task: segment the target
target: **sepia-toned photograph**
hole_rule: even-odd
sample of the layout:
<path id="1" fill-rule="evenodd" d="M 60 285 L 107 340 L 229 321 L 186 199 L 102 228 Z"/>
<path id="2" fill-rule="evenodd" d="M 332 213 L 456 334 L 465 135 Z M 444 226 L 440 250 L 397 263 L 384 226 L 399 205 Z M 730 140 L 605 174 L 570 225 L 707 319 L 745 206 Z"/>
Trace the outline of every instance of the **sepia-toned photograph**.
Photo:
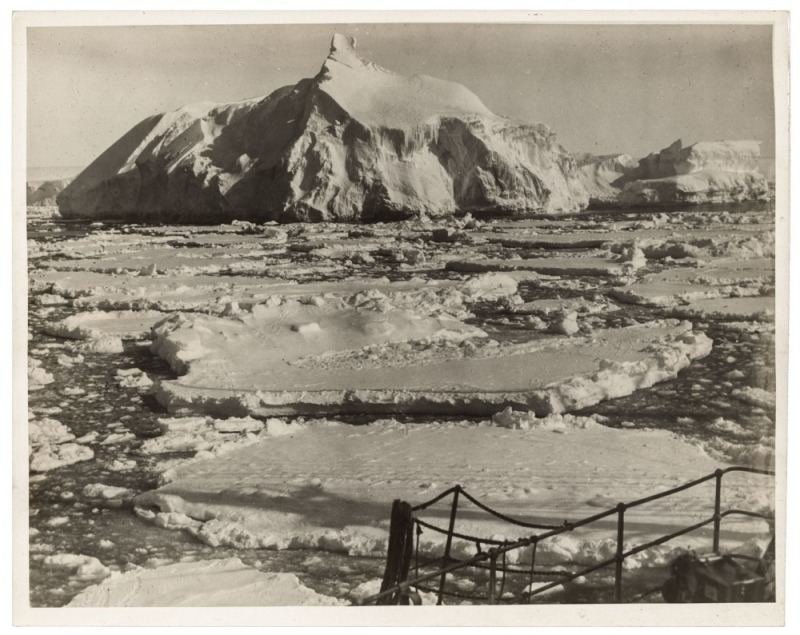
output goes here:
<path id="1" fill-rule="evenodd" d="M 733 12 L 723 20 L 681 14 L 470 15 L 360 14 L 248 19 L 202 12 L 173 15 L 18 13 L 14 20 L 14 118 L 15 344 L 21 355 L 14 414 L 15 623 L 97 624 L 100 609 L 129 609 L 102 617 L 107 625 L 159 620 L 154 609 L 287 608 L 325 623 L 487 623 L 504 614 L 516 624 L 573 623 L 579 606 L 620 624 L 720 624 L 720 603 L 730 625 L 779 624 L 784 611 L 788 256 L 788 13 Z M 286 622 L 238 610 L 255 624 Z"/>

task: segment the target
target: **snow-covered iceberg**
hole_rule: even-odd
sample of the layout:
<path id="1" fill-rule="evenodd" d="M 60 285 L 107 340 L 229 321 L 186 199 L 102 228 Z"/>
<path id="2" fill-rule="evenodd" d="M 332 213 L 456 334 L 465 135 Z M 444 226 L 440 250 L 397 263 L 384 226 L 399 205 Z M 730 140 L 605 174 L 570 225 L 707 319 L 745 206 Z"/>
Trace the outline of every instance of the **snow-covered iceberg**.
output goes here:
<path id="1" fill-rule="evenodd" d="M 444 216 L 458 211 L 574 213 L 589 202 L 574 158 L 558 144 L 554 134 L 544 125 L 515 122 L 489 112 L 477 96 L 460 84 L 424 76 L 401 76 L 358 57 L 354 38 L 335 35 L 329 53 L 318 75 L 261 97 L 229 104 L 198 103 L 143 120 L 105 151 L 57 196 L 60 213 L 67 218 L 150 220 L 203 223 L 243 219 L 257 221 L 389 220 L 419 215 Z"/>
<path id="2" fill-rule="evenodd" d="M 639 161 L 639 167 L 614 182 L 615 186 L 623 188 L 618 197 L 620 203 L 628 205 L 674 204 L 704 204 L 767 200 L 771 194 L 766 178 L 759 172 L 760 148 L 758 141 L 731 141 L 699 142 L 685 148 L 679 140 L 657 153 L 652 153 Z"/>

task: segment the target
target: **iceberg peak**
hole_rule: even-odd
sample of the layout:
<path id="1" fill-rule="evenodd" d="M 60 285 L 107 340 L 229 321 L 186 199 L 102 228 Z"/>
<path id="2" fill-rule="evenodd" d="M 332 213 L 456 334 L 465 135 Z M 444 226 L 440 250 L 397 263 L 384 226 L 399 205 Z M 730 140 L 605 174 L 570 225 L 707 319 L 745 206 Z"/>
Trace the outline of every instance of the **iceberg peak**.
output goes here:
<path id="1" fill-rule="evenodd" d="M 332 36 L 329 54 L 323 65 L 322 70 L 323 75 L 329 75 L 333 69 L 337 67 L 344 67 L 352 69 L 372 67 L 374 71 L 377 67 L 373 64 L 362 59 L 355 51 L 356 43 L 356 38 L 352 36 L 347 36 L 337 33 Z"/>
<path id="2" fill-rule="evenodd" d="M 331 42 L 330 53 L 331 54 L 338 52 L 345 52 L 354 53 L 355 51 L 357 41 L 355 37 L 351 36 L 345 36 L 336 32 L 333 37 Z"/>

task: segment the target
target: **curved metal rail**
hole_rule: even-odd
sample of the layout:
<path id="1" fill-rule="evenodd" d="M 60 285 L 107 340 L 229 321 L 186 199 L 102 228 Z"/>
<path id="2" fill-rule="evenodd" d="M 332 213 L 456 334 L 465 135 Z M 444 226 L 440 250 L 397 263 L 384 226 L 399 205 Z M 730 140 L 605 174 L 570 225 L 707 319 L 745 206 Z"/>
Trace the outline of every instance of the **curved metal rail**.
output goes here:
<path id="1" fill-rule="evenodd" d="M 664 491 L 626 503 L 578 520 L 557 525 L 536 524 L 522 521 L 492 509 L 469 494 L 458 484 L 427 501 L 413 507 L 399 500 L 394 501 L 390 542 L 386 571 L 380 593 L 362 600 L 360 604 L 409 604 L 418 590 L 437 592 L 437 604 L 442 604 L 444 596 L 473 599 L 485 597 L 488 603 L 495 604 L 503 591 L 507 574 L 527 574 L 533 582 L 534 576 L 551 576 L 559 579 L 534 588 L 530 586 L 514 598 L 516 602 L 530 602 L 531 598 L 564 583 L 607 567 L 614 566 L 614 602 L 623 602 L 623 563 L 627 558 L 701 528 L 713 524 L 712 552 L 718 553 L 722 519 L 731 516 L 758 518 L 771 522 L 773 517 L 756 512 L 738 509 L 721 510 L 723 476 L 734 471 L 769 476 L 776 474 L 772 471 L 736 466 L 722 469 Z M 629 549 L 624 547 L 625 515 L 627 511 L 654 501 L 669 497 L 707 482 L 715 480 L 714 512 L 710 517 Z M 536 570 L 537 545 L 548 539 L 616 515 L 616 554 L 612 557 L 576 571 L 558 570 L 554 571 Z M 505 541 L 459 533 L 454 530 L 460 495 L 485 512 L 510 524 L 544 531 L 515 541 Z M 470 567 L 489 570 L 489 587 L 486 597 L 445 590 L 446 577 L 450 574 Z M 438 562 L 436 571 L 420 574 L 419 539 L 423 528 L 446 536 L 443 556 L 424 563 L 422 568 Z M 449 523 L 447 529 L 419 519 L 415 514 L 448 497 L 452 496 Z M 450 557 L 453 537 L 475 543 L 478 554 L 464 561 Z M 508 552 L 533 546 L 530 568 L 522 569 L 505 566 Z M 413 557 L 416 562 L 414 579 L 407 579 L 413 551 L 409 542 L 413 535 L 417 539 Z M 435 590 L 422 584 L 436 578 L 440 580 Z M 502 575 L 500 593 L 496 589 L 498 572 Z"/>

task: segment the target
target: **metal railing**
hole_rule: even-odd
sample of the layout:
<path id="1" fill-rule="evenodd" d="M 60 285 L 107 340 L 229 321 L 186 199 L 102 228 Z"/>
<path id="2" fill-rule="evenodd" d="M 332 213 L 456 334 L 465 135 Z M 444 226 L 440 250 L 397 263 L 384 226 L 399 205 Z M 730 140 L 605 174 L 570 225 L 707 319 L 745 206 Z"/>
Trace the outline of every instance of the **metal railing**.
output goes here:
<path id="1" fill-rule="evenodd" d="M 524 522 L 501 513 L 478 501 L 459 485 L 452 487 L 429 500 L 413 507 L 399 500 L 394 501 L 386 570 L 380 593 L 362 600 L 360 604 L 401 604 L 418 603 L 419 590 L 436 593 L 437 604 L 442 604 L 445 596 L 496 603 L 508 600 L 503 595 L 507 574 L 527 575 L 530 582 L 524 590 L 512 598 L 515 603 L 530 602 L 532 598 L 565 583 L 614 565 L 614 602 L 623 602 L 623 563 L 627 558 L 709 525 L 713 525 L 712 551 L 719 554 L 721 519 L 734 515 L 761 519 L 771 522 L 771 516 L 743 509 L 721 509 L 723 476 L 734 471 L 773 477 L 775 472 L 746 467 L 731 467 L 717 471 L 668 490 L 626 503 L 620 503 L 614 507 L 573 522 L 566 521 L 559 526 Z M 711 480 L 715 481 L 714 511 L 712 516 L 634 547 L 625 549 L 625 512 L 646 504 L 691 489 Z M 560 569 L 536 570 L 537 547 L 546 540 L 611 517 L 616 517 L 616 547 L 614 556 L 575 571 Z M 460 497 L 464 497 L 486 513 L 514 525 L 543 531 L 514 541 L 507 541 L 468 535 L 455 531 Z M 448 575 L 468 568 L 488 570 L 488 590 L 485 596 L 445 590 Z M 423 529 L 446 535 L 443 555 L 420 564 L 419 543 Z M 418 518 L 416 514 L 444 499 L 452 495 L 448 527 L 444 528 Z M 511 568 L 506 565 L 507 553 L 531 546 L 531 563 L 529 569 Z M 451 556 L 454 537 L 476 544 L 477 553 L 470 558 L 459 560 Z M 558 579 L 532 588 L 534 577 Z M 408 579 L 412 557 L 415 561 L 415 577 Z M 431 588 L 423 584 L 438 578 L 438 587 Z M 499 593 L 497 589 L 497 574 L 503 575 Z M 435 569 L 425 574 L 419 570 L 431 567 Z M 416 538 L 416 546 L 409 543 Z"/>

